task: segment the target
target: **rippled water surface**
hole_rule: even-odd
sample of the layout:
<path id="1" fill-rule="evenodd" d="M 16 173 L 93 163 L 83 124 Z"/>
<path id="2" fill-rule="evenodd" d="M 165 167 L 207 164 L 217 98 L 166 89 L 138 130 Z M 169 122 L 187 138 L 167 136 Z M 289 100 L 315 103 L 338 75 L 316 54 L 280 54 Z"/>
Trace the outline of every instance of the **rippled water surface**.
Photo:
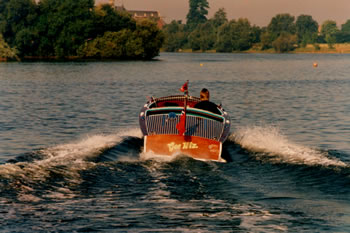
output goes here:
<path id="1" fill-rule="evenodd" d="M 274 55 L 254 54 L 171 54 L 164 53 L 154 62 L 136 62 L 0 63 L 0 232 L 72 232 L 76 231 L 129 232 L 299 232 L 350 232 L 350 55 L 314 54 L 301 55 L 291 54 Z M 229 163 L 204 162 L 181 156 L 171 160 L 142 153 L 143 140 L 138 125 L 138 114 L 147 97 L 179 94 L 178 90 L 186 79 L 190 80 L 190 94 L 197 96 L 203 87 L 210 89 L 212 102 L 222 103 L 231 116 L 231 134 L 224 145 L 224 153 L 233 160 Z M 312 67 L 315 61 L 319 67 Z"/>

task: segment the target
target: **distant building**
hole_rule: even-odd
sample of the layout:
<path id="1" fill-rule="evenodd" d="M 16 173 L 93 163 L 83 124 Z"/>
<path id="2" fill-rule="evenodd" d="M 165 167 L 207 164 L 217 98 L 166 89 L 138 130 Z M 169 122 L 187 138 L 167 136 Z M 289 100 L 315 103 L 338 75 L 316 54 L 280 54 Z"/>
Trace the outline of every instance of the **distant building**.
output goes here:
<path id="1" fill-rule="evenodd" d="M 157 11 L 142 11 L 132 10 L 128 10 L 128 12 L 132 14 L 133 18 L 137 19 L 140 18 L 140 19 L 147 18 L 160 18 L 159 12 Z"/>
<path id="2" fill-rule="evenodd" d="M 129 12 L 135 20 L 150 19 L 156 21 L 158 28 L 160 28 L 161 29 L 165 24 L 164 20 L 163 20 L 158 11 L 154 11 L 136 10 L 127 10 L 128 14 Z"/>
<path id="3" fill-rule="evenodd" d="M 116 6 L 115 4 L 115 0 L 109 0 L 109 4 L 113 7 L 118 11 L 125 11 L 131 14 L 132 16 L 135 20 L 150 19 L 156 22 L 158 27 L 158 28 L 162 29 L 162 28 L 165 24 L 164 20 L 163 19 L 158 11 L 154 11 L 136 10 L 128 10 L 124 7 L 123 3 L 121 6 Z"/>

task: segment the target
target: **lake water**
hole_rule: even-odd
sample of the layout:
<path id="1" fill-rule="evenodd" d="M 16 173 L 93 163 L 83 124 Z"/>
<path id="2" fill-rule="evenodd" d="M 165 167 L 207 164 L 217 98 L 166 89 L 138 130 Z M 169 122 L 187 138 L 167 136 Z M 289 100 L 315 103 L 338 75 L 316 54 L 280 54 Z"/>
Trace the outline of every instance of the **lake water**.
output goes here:
<path id="1" fill-rule="evenodd" d="M 181 54 L 162 53 L 155 62 L 56 62 L 0 63 L 0 232 L 79 232 L 84 231 L 121 232 L 350 232 L 350 55 L 321 54 Z M 138 113 L 149 95 L 157 97 L 180 93 L 178 90 L 186 80 L 190 80 L 190 94 L 197 96 L 203 87 L 210 89 L 212 101 L 222 104 L 232 118 L 231 135 L 224 145 L 224 152 L 233 160 L 229 163 L 202 162 L 181 156 L 168 161 L 142 153 L 143 140 L 138 124 Z M 312 67 L 315 61 L 319 67 Z"/>

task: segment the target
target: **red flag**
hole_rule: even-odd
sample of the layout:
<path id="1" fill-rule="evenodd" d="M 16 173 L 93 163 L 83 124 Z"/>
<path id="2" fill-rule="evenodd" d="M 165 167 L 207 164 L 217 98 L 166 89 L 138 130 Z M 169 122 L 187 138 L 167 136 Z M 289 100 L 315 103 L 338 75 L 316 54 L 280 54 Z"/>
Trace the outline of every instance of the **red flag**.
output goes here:
<path id="1" fill-rule="evenodd" d="M 179 131 L 179 135 L 184 135 L 184 134 L 186 130 L 186 112 L 184 111 L 182 111 L 182 114 L 181 114 L 179 123 L 176 126 L 177 130 Z"/>
<path id="2" fill-rule="evenodd" d="M 188 80 L 187 80 L 180 89 L 181 92 L 187 92 L 188 90 Z"/>
<path id="3" fill-rule="evenodd" d="M 184 109 L 181 114 L 179 123 L 176 126 L 177 130 L 179 131 L 179 135 L 184 135 L 186 130 L 186 117 L 187 101 L 188 89 L 188 85 L 189 81 L 187 80 L 180 89 L 180 91 L 185 93 L 184 105 Z"/>

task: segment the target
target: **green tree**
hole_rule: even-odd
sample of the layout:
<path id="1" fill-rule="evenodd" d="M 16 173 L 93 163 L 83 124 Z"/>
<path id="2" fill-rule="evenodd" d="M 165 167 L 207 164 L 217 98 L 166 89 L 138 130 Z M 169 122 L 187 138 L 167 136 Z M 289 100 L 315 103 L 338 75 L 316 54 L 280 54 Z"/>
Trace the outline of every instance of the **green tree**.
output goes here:
<path id="1" fill-rule="evenodd" d="M 42 0 L 38 1 L 32 0 L 2 0 L 0 6 L 0 33 L 4 36 L 6 44 L 12 47 L 17 47 L 19 56 L 61 57 L 76 56 L 78 52 L 88 57 L 115 57 L 145 59 L 150 59 L 157 55 L 165 37 L 153 21 L 141 21 L 136 23 L 127 12 L 118 12 L 108 5 L 103 5 L 99 8 L 94 8 L 94 0 Z M 121 32 L 118 34 L 105 33 L 109 31 L 114 32 Z M 122 51 L 118 54 L 118 48 Z M 119 47 L 121 43 L 124 47 Z"/>
<path id="2" fill-rule="evenodd" d="M 39 33 L 43 40 L 39 47 L 41 55 L 62 57 L 71 56 L 75 56 L 77 50 L 90 36 L 93 26 L 93 16 L 94 0 L 63 0 L 59 1 L 55 0 L 42 0 L 40 3 L 40 18 L 38 22 Z"/>
<path id="3" fill-rule="evenodd" d="M 200 42 L 201 44 L 201 33 L 199 28 L 198 27 L 190 33 L 188 39 L 188 43 L 189 47 L 193 50 L 191 51 L 197 51 L 201 49 Z"/>
<path id="4" fill-rule="evenodd" d="M 9 43 L 10 46 L 15 47 L 16 34 L 22 30 L 27 30 L 34 31 L 33 25 L 34 25 L 37 19 L 37 6 L 35 2 L 31 0 L 9 0 L 4 2 L 4 5 L 0 4 L 1 5 L 0 10 L 0 33 L 4 35 L 5 40 Z"/>
<path id="5" fill-rule="evenodd" d="M 6 17 L 6 9 L 7 5 L 10 0 L 1 0 L 0 7 L 0 33 L 2 33 L 6 31 L 7 24 Z"/>
<path id="6" fill-rule="evenodd" d="M 189 34 L 188 43 L 189 47 L 193 50 L 200 50 L 204 51 L 208 50 L 213 49 L 217 39 L 217 35 L 219 28 L 219 27 L 228 22 L 224 8 L 220 8 L 214 15 L 211 19 L 208 20 L 204 23 L 196 25 L 198 26 Z"/>
<path id="7" fill-rule="evenodd" d="M 236 24 L 235 20 L 232 20 L 224 24 L 218 29 L 217 38 L 215 46 L 217 52 L 232 52 L 233 48 L 232 47 L 232 24 Z"/>
<path id="8" fill-rule="evenodd" d="M 297 42 L 297 37 L 296 35 L 292 35 L 288 33 L 285 32 L 281 34 L 272 44 L 276 52 L 284 53 L 287 52 L 294 50 Z"/>
<path id="9" fill-rule="evenodd" d="M 187 19 L 187 26 L 188 30 L 192 30 L 199 24 L 205 23 L 207 20 L 206 16 L 208 13 L 209 4 L 207 0 L 189 0 L 189 11 L 186 17 Z"/>
<path id="10" fill-rule="evenodd" d="M 0 15 L 5 13 L 6 7 L 8 3 L 10 0 L 2 0 L 0 6 Z"/>
<path id="11" fill-rule="evenodd" d="M 291 14 L 279 14 L 277 15 L 271 19 L 271 21 L 268 26 L 267 29 L 271 36 L 272 40 L 272 41 L 276 39 L 283 33 L 295 34 L 296 30 L 296 27 L 294 21 L 295 21 L 295 17 L 290 15 Z"/>
<path id="12" fill-rule="evenodd" d="M 18 61 L 17 53 L 16 49 L 10 48 L 10 47 L 5 41 L 2 35 L 0 33 L 0 58 L 11 59 L 17 59 Z"/>
<path id="13" fill-rule="evenodd" d="M 217 28 L 224 24 L 228 22 L 227 15 L 227 14 L 224 8 L 220 8 L 214 15 L 212 19 L 209 19 L 213 22 L 213 26 Z"/>
<path id="14" fill-rule="evenodd" d="M 214 45 L 216 40 L 216 35 L 215 28 L 211 22 L 209 21 L 208 21 L 205 23 L 197 26 L 197 27 L 194 31 L 189 34 L 188 42 L 192 50 L 200 50 L 205 51 L 213 48 Z"/>
<path id="15" fill-rule="evenodd" d="M 99 37 L 91 41 L 86 43 L 83 47 L 80 48 L 78 53 L 80 57 L 89 58 L 95 58 L 122 59 L 139 58 L 144 51 L 141 38 L 137 38 L 133 32 L 129 29 L 124 29 L 117 32 L 106 32 L 103 37 Z"/>
<path id="16" fill-rule="evenodd" d="M 16 33 L 15 38 L 14 44 L 19 52 L 19 56 L 36 56 L 40 38 L 39 37 L 36 29 L 34 28 L 25 28 Z"/>
<path id="17" fill-rule="evenodd" d="M 346 32 L 350 33 L 350 19 L 348 20 L 343 24 L 341 26 L 341 30 L 342 32 Z"/>
<path id="18" fill-rule="evenodd" d="M 328 46 L 330 49 L 334 49 L 334 45 L 336 42 L 336 36 L 335 34 L 331 35 L 332 34 L 327 34 L 325 37 L 325 41 L 327 42 Z"/>
<path id="19" fill-rule="evenodd" d="M 136 28 L 136 23 L 134 19 L 132 19 L 131 15 L 125 11 L 116 11 L 116 10 L 112 8 L 110 4 L 105 4 L 95 9 L 94 13 L 94 24 L 93 31 L 91 35 L 93 37 L 99 36 L 104 34 L 105 32 L 109 31 L 116 32 L 120 30 L 125 29 L 127 28 L 131 30 L 135 30 Z"/>
<path id="20" fill-rule="evenodd" d="M 260 36 L 261 50 L 265 50 L 271 48 L 272 46 L 273 39 L 270 33 L 268 32 L 267 27 L 262 27 L 264 28 L 261 28 L 260 32 Z"/>
<path id="21" fill-rule="evenodd" d="M 250 22 L 246 19 L 238 19 L 237 21 L 233 20 L 221 26 L 219 29 L 217 37 L 216 48 L 218 52 L 222 52 L 243 51 L 251 48 L 254 37 L 254 28 L 250 24 Z"/>
<path id="22" fill-rule="evenodd" d="M 177 32 L 182 30 L 183 29 L 183 25 L 181 20 L 172 20 L 170 24 L 166 24 L 163 29 L 163 31 L 166 31 L 168 33 L 173 33 L 171 34 L 177 33 Z"/>
<path id="23" fill-rule="evenodd" d="M 334 34 L 340 30 L 338 29 L 335 21 L 331 20 L 327 20 L 322 24 L 321 29 L 321 33 L 323 36 L 330 35 Z"/>
<path id="24" fill-rule="evenodd" d="M 149 20 L 144 20 L 137 23 L 136 30 L 134 31 L 127 29 L 123 29 L 117 32 L 106 32 L 103 37 L 99 37 L 91 41 L 87 42 L 79 48 L 78 53 L 79 56 L 85 58 L 93 58 L 128 59 L 150 59 L 158 55 L 164 38 L 162 33 L 160 32 L 155 23 Z"/>
<path id="25" fill-rule="evenodd" d="M 350 20 L 348 20 L 343 24 L 341 26 L 341 30 L 339 32 L 335 33 L 336 41 L 338 43 L 346 43 L 350 42 Z"/>
<path id="26" fill-rule="evenodd" d="M 241 18 L 232 26 L 234 26 L 232 31 L 237 32 L 233 34 L 233 50 L 238 51 L 242 51 L 251 48 L 253 39 L 252 37 L 253 35 L 253 29 L 250 24 L 250 22 L 246 19 Z"/>
<path id="27" fill-rule="evenodd" d="M 144 48 L 144 52 L 141 54 L 141 58 L 144 59 L 151 59 L 159 55 L 160 49 L 161 48 L 164 41 L 164 33 L 158 29 L 158 28 L 155 22 L 151 20 L 142 20 L 138 22 L 137 23 L 135 33 L 136 36 L 142 40 L 142 47 Z"/>
<path id="28" fill-rule="evenodd" d="M 259 26 L 253 25 L 251 28 L 251 32 L 250 34 L 251 38 L 251 42 L 253 43 L 257 43 L 261 42 L 260 38 L 262 31 L 262 30 Z"/>
<path id="29" fill-rule="evenodd" d="M 331 20 L 327 20 L 322 24 L 321 29 L 321 34 L 323 38 L 324 38 L 327 43 L 329 48 L 333 48 L 334 44 L 336 41 L 336 33 L 340 32 L 339 31 L 339 29 L 338 29 L 335 21 Z"/>
<path id="30" fill-rule="evenodd" d="M 185 25 L 180 21 L 173 20 L 170 24 L 168 24 L 163 27 L 163 31 L 165 35 L 165 39 L 164 46 L 165 51 L 172 52 L 178 51 L 178 50 L 183 48 L 187 42 L 188 40 L 188 34 L 189 33 L 184 30 Z"/>
<path id="31" fill-rule="evenodd" d="M 314 20 L 313 20 L 312 16 L 308 15 L 299 15 L 296 21 L 296 31 L 298 38 L 299 44 L 300 42 L 304 48 L 308 43 L 314 43 L 318 32 L 318 23 Z"/>

